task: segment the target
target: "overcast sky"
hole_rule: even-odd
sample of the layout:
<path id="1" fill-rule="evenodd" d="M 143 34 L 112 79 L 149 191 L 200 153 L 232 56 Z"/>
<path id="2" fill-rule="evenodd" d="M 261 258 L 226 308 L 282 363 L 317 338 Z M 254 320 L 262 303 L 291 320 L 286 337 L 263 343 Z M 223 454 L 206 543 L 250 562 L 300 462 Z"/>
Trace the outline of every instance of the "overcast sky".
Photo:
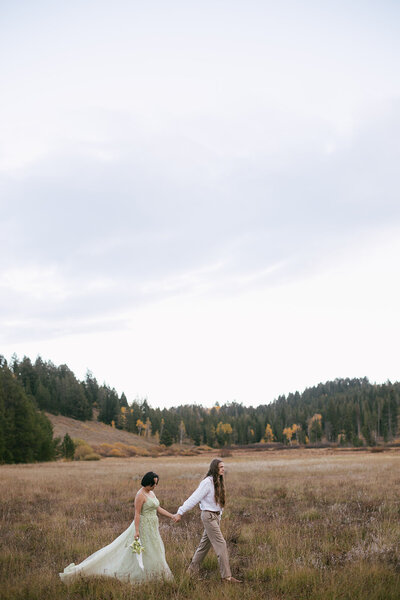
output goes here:
<path id="1" fill-rule="evenodd" d="M 400 298 L 400 35 L 400 4 L 395 1 L 223 1 L 54 0 L 2 1 L 0 5 L 0 351 L 8 360 L 13 353 L 67 364 L 81 380 L 89 368 L 99 380 L 125 392 L 129 400 L 146 397 L 152 406 L 236 401 L 256 405 L 335 377 L 369 377 L 371 381 L 399 380 Z"/>

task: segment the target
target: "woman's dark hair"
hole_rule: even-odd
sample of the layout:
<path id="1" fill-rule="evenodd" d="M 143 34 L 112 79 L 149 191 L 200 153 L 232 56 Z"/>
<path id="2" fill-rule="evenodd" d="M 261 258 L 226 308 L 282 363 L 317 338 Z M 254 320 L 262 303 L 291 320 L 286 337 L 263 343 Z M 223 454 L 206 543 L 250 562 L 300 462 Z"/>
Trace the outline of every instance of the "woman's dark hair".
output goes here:
<path id="1" fill-rule="evenodd" d="M 155 480 L 157 479 L 157 483 L 158 485 L 159 477 L 156 473 L 152 472 L 147 472 L 143 477 L 141 481 L 141 485 L 144 487 L 149 486 L 153 486 L 156 482 Z"/>
<path id="2" fill-rule="evenodd" d="M 221 458 L 216 458 L 211 461 L 209 469 L 207 473 L 206 477 L 212 476 L 214 485 L 215 497 L 216 503 L 223 507 L 225 506 L 225 487 L 223 475 L 219 475 L 219 463 L 223 462 Z"/>

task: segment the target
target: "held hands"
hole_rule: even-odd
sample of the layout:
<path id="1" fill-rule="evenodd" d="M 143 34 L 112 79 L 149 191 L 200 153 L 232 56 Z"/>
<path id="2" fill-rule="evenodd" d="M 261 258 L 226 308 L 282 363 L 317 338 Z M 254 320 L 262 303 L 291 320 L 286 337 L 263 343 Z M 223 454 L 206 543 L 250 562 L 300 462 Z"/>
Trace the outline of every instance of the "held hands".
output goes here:
<path id="1" fill-rule="evenodd" d="M 181 515 L 177 513 L 176 514 L 172 516 L 172 519 L 174 523 L 176 523 L 180 521 L 181 519 Z"/>

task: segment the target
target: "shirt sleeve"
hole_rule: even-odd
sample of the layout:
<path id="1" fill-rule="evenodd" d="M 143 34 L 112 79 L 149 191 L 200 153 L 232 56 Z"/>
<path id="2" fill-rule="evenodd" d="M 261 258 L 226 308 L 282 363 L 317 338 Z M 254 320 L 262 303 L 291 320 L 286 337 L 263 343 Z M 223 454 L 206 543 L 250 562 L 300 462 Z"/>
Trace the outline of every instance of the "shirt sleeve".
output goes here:
<path id="1" fill-rule="evenodd" d="M 190 510 L 195 506 L 207 495 L 208 491 L 208 479 L 204 479 L 199 485 L 198 487 L 186 501 L 179 508 L 177 512 L 181 515 Z"/>

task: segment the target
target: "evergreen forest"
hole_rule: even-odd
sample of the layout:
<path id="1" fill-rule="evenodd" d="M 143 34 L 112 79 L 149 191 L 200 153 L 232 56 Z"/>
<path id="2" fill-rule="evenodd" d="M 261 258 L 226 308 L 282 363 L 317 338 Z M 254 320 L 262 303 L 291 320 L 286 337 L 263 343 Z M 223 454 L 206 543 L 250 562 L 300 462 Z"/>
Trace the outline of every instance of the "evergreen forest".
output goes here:
<path id="1" fill-rule="evenodd" d="M 89 370 L 84 381 L 79 381 L 66 365 L 57 366 L 38 357 L 34 363 L 26 356 L 21 360 L 14 355 L 8 365 L 4 357 L 0 357 L 0 463 L 12 463 L 53 460 L 56 455 L 56 443 L 52 436 L 52 427 L 44 412 L 63 415 L 83 421 L 95 418 L 114 427 L 144 436 L 166 446 L 176 443 L 186 443 L 220 448 L 233 445 L 246 446 L 253 444 L 277 444 L 296 445 L 337 444 L 351 446 L 375 445 L 394 441 L 398 435 L 400 412 L 400 383 L 371 384 L 367 378 L 337 379 L 284 396 L 280 396 L 272 402 L 254 407 L 232 402 L 207 408 L 194 404 L 183 405 L 171 408 L 152 408 L 145 399 L 128 400 L 124 393 L 119 396 L 115 389 L 105 384 L 100 384 Z"/>

